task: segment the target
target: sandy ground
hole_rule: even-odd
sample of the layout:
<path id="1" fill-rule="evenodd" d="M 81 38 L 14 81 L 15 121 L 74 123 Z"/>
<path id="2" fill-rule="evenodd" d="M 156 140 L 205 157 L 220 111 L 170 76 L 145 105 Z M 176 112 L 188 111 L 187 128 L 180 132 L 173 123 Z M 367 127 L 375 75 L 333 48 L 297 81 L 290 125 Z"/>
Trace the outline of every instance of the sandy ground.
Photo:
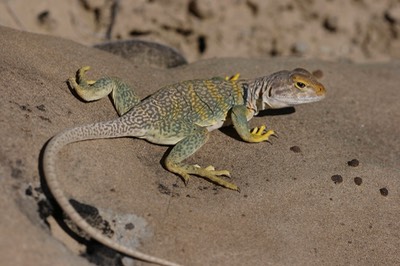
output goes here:
<path id="1" fill-rule="evenodd" d="M 13 28 L 63 37 L 84 44 L 90 45 L 110 40 L 137 38 L 155 41 L 177 48 L 192 62 L 199 59 L 221 57 L 262 57 L 292 56 L 363 62 L 368 61 L 386 61 L 392 58 L 400 59 L 400 2 L 396 0 L 360 0 L 356 1 L 342 0 L 286 0 L 282 1 L 266 0 L 176 0 L 172 1 L 138 0 L 82 0 L 78 1 L 30 0 L 28 5 L 26 0 L 0 1 L 0 25 L 8 26 Z"/>
<path id="2" fill-rule="evenodd" d="M 179 178 L 163 169 L 159 163 L 167 147 L 153 145 L 138 139 L 122 139 L 89 141 L 68 146 L 61 152 L 58 159 L 59 175 L 63 188 L 70 197 L 104 211 L 112 211 L 114 215 L 104 216 L 115 232 L 129 233 L 132 228 L 138 231 L 134 244 L 142 251 L 188 265 L 400 265 L 400 171 L 400 158 L 399 63 L 356 64 L 282 58 L 236 59 L 212 59 L 166 70 L 137 66 L 119 57 L 63 39 L 21 32 L 0 27 L 0 88 L 2 95 L 0 99 L 0 209 L 0 265 L 88 265 L 88 261 L 78 255 L 79 246 L 71 236 L 59 233 L 51 217 L 40 219 L 37 203 L 44 197 L 41 191 L 41 152 L 46 142 L 55 134 L 68 127 L 112 118 L 117 116 L 108 99 L 88 104 L 78 100 L 70 91 L 65 81 L 82 65 L 93 66 L 92 76 L 117 75 L 132 84 L 141 96 L 146 96 L 163 85 L 187 79 L 229 75 L 238 72 L 245 78 L 261 76 L 278 70 L 304 67 L 310 70 L 320 69 L 325 73 L 322 81 L 327 87 L 328 95 L 325 101 L 276 112 L 267 112 L 252 120 L 253 127 L 265 123 L 280 134 L 272 143 L 250 144 L 240 141 L 232 128 L 213 132 L 209 142 L 188 161 L 204 166 L 212 164 L 221 169 L 230 169 L 233 175 L 232 181 L 241 187 L 241 193 L 224 190 L 198 178 L 192 178 L 188 186 L 184 186 Z M 132 222 L 115 227 L 125 217 L 134 217 Z M 43 205 L 40 214 L 45 214 Z"/>

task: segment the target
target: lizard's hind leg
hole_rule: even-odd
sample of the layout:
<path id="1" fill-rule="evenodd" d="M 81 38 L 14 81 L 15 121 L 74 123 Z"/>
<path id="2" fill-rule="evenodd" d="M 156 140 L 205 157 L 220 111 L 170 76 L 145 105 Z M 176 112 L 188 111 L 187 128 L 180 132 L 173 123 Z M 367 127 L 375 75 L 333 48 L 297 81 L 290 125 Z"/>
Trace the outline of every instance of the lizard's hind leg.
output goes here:
<path id="1" fill-rule="evenodd" d="M 229 171 L 225 170 L 215 170 L 213 166 L 209 166 L 205 168 L 201 168 L 200 166 L 196 165 L 189 165 L 182 162 L 184 160 L 194 153 L 205 144 L 208 138 L 208 130 L 205 128 L 198 127 L 196 131 L 177 143 L 173 148 L 165 160 L 165 166 L 169 171 L 179 175 L 184 179 L 185 184 L 187 184 L 191 175 L 195 175 L 200 176 L 210 181 L 226 188 L 239 191 L 239 189 L 236 185 L 226 181 L 218 176 L 225 176 L 230 177 Z"/>
<path id="2" fill-rule="evenodd" d="M 120 79 L 112 77 L 107 77 L 101 78 L 97 80 L 86 80 L 86 72 L 91 68 L 88 66 L 78 69 L 76 77 L 69 78 L 69 82 L 71 86 L 82 99 L 86 101 L 93 101 L 98 100 L 105 97 L 111 93 L 111 97 L 114 103 L 116 109 L 119 115 L 121 116 L 127 112 L 133 107 L 139 103 L 140 99 L 129 85 Z"/>

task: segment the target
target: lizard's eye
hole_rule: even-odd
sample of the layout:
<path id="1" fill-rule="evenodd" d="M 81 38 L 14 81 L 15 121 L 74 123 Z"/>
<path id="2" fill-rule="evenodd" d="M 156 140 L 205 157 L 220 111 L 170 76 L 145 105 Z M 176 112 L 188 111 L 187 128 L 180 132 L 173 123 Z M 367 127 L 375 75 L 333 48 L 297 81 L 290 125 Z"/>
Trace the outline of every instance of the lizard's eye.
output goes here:
<path id="1" fill-rule="evenodd" d="M 305 83 L 301 82 L 295 82 L 295 86 L 299 89 L 301 89 L 305 87 L 307 85 Z"/>

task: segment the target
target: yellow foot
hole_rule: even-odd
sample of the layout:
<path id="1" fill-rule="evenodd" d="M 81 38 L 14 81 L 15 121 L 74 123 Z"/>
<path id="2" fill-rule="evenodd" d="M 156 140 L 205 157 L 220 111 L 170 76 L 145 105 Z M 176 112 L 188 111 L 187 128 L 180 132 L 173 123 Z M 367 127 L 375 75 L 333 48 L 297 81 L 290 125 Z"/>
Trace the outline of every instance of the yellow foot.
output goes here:
<path id="1" fill-rule="evenodd" d="M 215 167 L 211 165 L 208 166 L 204 169 L 210 171 L 215 171 Z M 229 175 L 229 172 L 228 173 Z"/>
<path id="2" fill-rule="evenodd" d="M 266 126 L 262 125 L 264 126 L 254 128 L 250 131 L 251 135 L 251 139 L 255 142 L 269 141 L 268 140 L 271 135 L 272 136 L 276 136 L 275 132 L 273 130 L 269 130 L 265 132 Z"/>
<path id="3" fill-rule="evenodd" d="M 205 168 L 198 168 L 195 172 L 190 174 L 192 174 L 197 175 L 209 180 L 210 181 L 219 185 L 226 188 L 238 191 L 240 191 L 239 187 L 225 180 L 220 177 L 221 176 L 231 177 L 231 174 L 226 170 L 215 170 L 214 166 L 209 166 Z"/>
<path id="4" fill-rule="evenodd" d="M 84 80 L 88 85 L 92 85 L 97 82 L 95 81 L 97 80 L 86 80 L 86 76 L 85 76 L 87 71 L 88 71 L 92 68 L 89 66 L 85 66 L 81 68 L 78 71 L 78 79 L 79 81 L 83 81 Z"/>
<path id="5" fill-rule="evenodd" d="M 230 76 L 226 76 L 225 79 L 227 81 L 237 81 L 239 79 L 240 75 L 240 73 L 236 73 L 235 75 L 228 77 Z"/>
<path id="6" fill-rule="evenodd" d="M 183 178 L 185 185 L 189 182 L 190 175 L 196 175 L 204 178 L 223 187 L 237 191 L 241 190 L 234 184 L 224 180 L 219 176 L 224 176 L 229 177 L 231 176 L 229 171 L 225 170 L 215 170 L 214 166 L 209 166 L 205 168 L 202 168 L 198 165 L 185 165 L 167 164 L 167 169 L 172 172 L 179 175 Z"/>
<path id="7" fill-rule="evenodd" d="M 83 66 L 85 67 L 81 67 L 79 70 L 79 73 L 83 73 L 83 74 L 91 69 L 91 67 L 89 66 Z"/>
<path id="8" fill-rule="evenodd" d="M 195 170 L 200 170 L 205 171 L 212 172 L 216 175 L 221 176 L 226 176 L 230 178 L 231 176 L 229 171 L 225 170 L 221 170 L 217 171 L 214 166 L 210 165 L 204 168 L 201 168 L 201 166 L 197 164 L 194 165 L 194 167 L 199 168 Z"/>
<path id="9" fill-rule="evenodd" d="M 225 170 L 216 170 L 213 166 L 209 166 L 205 168 L 201 168 L 197 167 L 192 169 L 192 171 L 187 171 L 191 174 L 203 177 L 204 178 L 223 187 L 234 190 L 239 191 L 239 189 L 236 185 L 224 180 L 224 179 L 220 178 L 220 176 L 224 176 L 229 177 L 231 176 L 229 171 Z"/>
<path id="10" fill-rule="evenodd" d="M 70 82 L 71 86 L 75 88 L 76 87 L 75 84 L 79 83 L 79 84 L 83 82 L 89 85 L 93 85 L 96 81 L 97 80 L 86 80 L 86 72 L 90 70 L 92 68 L 89 66 L 85 66 L 79 69 L 77 74 L 77 78 L 73 77 L 69 78 L 68 81 Z"/>

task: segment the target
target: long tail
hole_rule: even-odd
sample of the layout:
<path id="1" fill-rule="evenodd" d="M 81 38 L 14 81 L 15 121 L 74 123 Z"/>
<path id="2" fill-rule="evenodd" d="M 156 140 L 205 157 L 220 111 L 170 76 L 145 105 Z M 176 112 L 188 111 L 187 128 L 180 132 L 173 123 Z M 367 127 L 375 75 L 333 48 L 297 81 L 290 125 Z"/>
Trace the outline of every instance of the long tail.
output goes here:
<path id="1" fill-rule="evenodd" d="M 120 244 L 105 236 L 99 231 L 88 224 L 72 206 L 61 188 L 56 175 L 55 159 L 59 151 L 66 145 L 70 143 L 91 139 L 110 138 L 129 136 L 136 136 L 135 132 L 128 128 L 125 123 L 122 123 L 122 118 L 107 122 L 101 122 L 82 126 L 66 130 L 53 137 L 49 142 L 45 150 L 43 164 L 46 182 L 51 192 L 58 203 L 63 210 L 77 226 L 90 235 L 94 239 L 108 247 L 127 255 L 141 260 L 161 265 L 178 266 L 178 264 L 159 258 L 148 255 L 136 250 L 130 249 Z"/>

